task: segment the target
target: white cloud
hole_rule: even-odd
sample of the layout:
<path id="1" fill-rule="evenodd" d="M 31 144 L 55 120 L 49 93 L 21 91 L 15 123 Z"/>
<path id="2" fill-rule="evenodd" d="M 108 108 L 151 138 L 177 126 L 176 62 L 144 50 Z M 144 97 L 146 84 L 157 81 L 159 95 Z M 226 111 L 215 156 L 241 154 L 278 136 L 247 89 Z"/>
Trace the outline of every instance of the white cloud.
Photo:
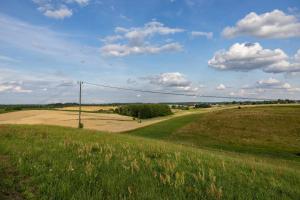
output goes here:
<path id="1" fill-rule="evenodd" d="M 45 16 L 56 19 L 63 19 L 69 17 L 71 17 L 73 13 L 72 10 L 65 7 L 62 7 L 56 10 L 46 10 L 44 13 Z"/>
<path id="2" fill-rule="evenodd" d="M 268 78 L 270 79 L 262 80 L 258 81 L 256 85 L 257 88 L 262 89 L 280 89 L 285 90 L 289 92 L 296 92 L 300 91 L 300 88 L 295 87 L 291 86 L 292 85 L 288 83 L 284 83 L 278 80 L 273 78 Z"/>
<path id="3" fill-rule="evenodd" d="M 156 34 L 161 35 L 166 35 L 178 33 L 185 31 L 183 29 L 175 28 L 171 28 L 164 26 L 165 25 L 161 23 L 156 21 L 152 21 L 152 22 L 147 23 L 143 26 L 145 27 L 137 28 L 123 29 L 124 33 L 125 31 L 125 36 L 129 41 L 129 43 L 134 44 L 139 44 L 144 41 L 145 38 L 152 36 Z M 117 28 L 116 31 L 120 31 L 120 28 Z"/>
<path id="4" fill-rule="evenodd" d="M 123 36 L 119 35 L 110 35 L 112 36 L 108 36 L 101 39 L 102 42 L 107 43 L 112 43 L 117 41 L 123 39 Z"/>
<path id="5" fill-rule="evenodd" d="M 296 72 L 300 71 L 300 63 L 298 59 L 299 51 L 297 53 L 292 59 L 288 57 L 283 50 L 279 49 L 275 49 L 273 50 L 269 49 L 265 49 L 258 43 L 236 43 L 230 47 L 228 51 L 224 50 L 220 50 L 214 54 L 213 58 L 208 61 L 208 66 L 221 70 L 246 71 L 257 69 L 261 69 L 266 72 L 274 73 L 289 72 Z"/>
<path id="6" fill-rule="evenodd" d="M 161 85 L 169 87 L 179 87 L 177 86 L 185 87 L 190 85 L 191 83 L 192 82 L 188 81 L 184 75 L 178 72 L 171 72 L 169 73 L 163 73 L 159 75 L 154 76 L 149 78 L 150 79 L 150 83 L 158 85 Z"/>
<path id="7" fill-rule="evenodd" d="M 212 39 L 213 37 L 213 33 L 211 32 L 206 32 L 192 31 L 191 33 L 192 37 L 206 37 L 208 39 Z"/>
<path id="8" fill-rule="evenodd" d="M 154 54 L 163 52 L 176 51 L 181 51 L 182 47 L 180 44 L 175 42 L 171 43 L 159 44 L 161 45 L 156 44 L 152 44 L 146 39 L 150 39 L 152 36 L 159 35 L 168 35 L 177 33 L 185 31 L 183 29 L 175 28 L 170 28 L 159 22 L 153 21 L 148 23 L 147 23 L 142 27 L 128 28 L 130 29 L 120 27 L 116 27 L 115 31 L 118 35 L 107 36 L 104 40 L 107 44 L 103 45 L 101 49 L 102 55 L 109 56 L 127 56 L 133 54 Z M 112 43 L 121 40 L 122 43 Z"/>
<path id="9" fill-rule="evenodd" d="M 84 6 L 88 5 L 90 0 L 66 0 L 67 3 L 76 3 L 80 5 L 80 6 Z"/>
<path id="10" fill-rule="evenodd" d="M 288 15 L 283 12 L 279 10 L 274 10 L 271 12 L 267 12 L 260 15 L 256 14 L 255 12 L 251 12 L 242 19 L 238 21 L 234 27 L 226 27 L 223 31 L 223 35 L 228 38 L 236 37 L 237 36 L 246 35 L 253 36 L 261 38 L 279 38 L 300 37 L 300 22 L 296 17 L 292 15 Z"/>
<path id="11" fill-rule="evenodd" d="M 278 80 L 274 78 L 268 78 L 270 79 L 262 80 L 258 81 L 257 84 L 261 87 L 268 87 L 273 86 L 271 87 L 276 86 L 277 86 L 281 84 L 282 83 Z"/>
<path id="12" fill-rule="evenodd" d="M 181 51 L 182 50 L 182 46 L 180 44 L 176 43 L 170 43 L 160 46 L 132 46 L 116 44 L 108 44 L 102 47 L 101 49 L 102 55 L 109 56 L 125 56 L 133 54 L 155 54 L 163 52 Z"/>
<path id="13" fill-rule="evenodd" d="M 246 90 L 257 89 L 257 91 L 262 92 L 268 91 L 271 90 L 280 90 L 290 92 L 296 92 L 300 91 L 300 88 L 296 87 L 293 87 L 290 83 L 284 82 L 281 81 L 272 77 L 271 77 L 267 79 L 263 79 L 258 81 L 254 84 L 251 86 L 244 86 L 243 89 Z"/>
<path id="14" fill-rule="evenodd" d="M 32 0 L 38 7 L 38 11 L 42 12 L 44 16 L 55 19 L 62 19 L 70 17 L 73 15 L 73 10 L 69 8 L 67 4 L 77 4 L 82 7 L 85 6 L 89 4 L 89 0 L 55 0 L 57 1 L 49 0 Z"/>
<path id="15" fill-rule="evenodd" d="M 224 84 L 220 84 L 215 88 L 218 90 L 225 90 L 227 88 Z"/>
<path id="16" fill-rule="evenodd" d="M 18 82 L 10 81 L 12 82 L 8 82 L 0 84 L 0 93 L 3 92 L 7 92 L 24 93 L 31 93 L 32 91 L 33 90 L 25 89 L 22 87 L 22 82 Z"/>
<path id="17" fill-rule="evenodd" d="M 171 72 L 167 73 L 162 73 L 158 75 L 150 76 L 141 78 L 144 80 L 149 80 L 150 85 L 151 84 L 160 86 L 168 89 L 173 88 L 177 90 L 191 92 L 195 92 L 199 90 L 199 87 L 194 86 L 191 81 L 187 80 L 186 76 L 185 75 L 178 72 Z"/>

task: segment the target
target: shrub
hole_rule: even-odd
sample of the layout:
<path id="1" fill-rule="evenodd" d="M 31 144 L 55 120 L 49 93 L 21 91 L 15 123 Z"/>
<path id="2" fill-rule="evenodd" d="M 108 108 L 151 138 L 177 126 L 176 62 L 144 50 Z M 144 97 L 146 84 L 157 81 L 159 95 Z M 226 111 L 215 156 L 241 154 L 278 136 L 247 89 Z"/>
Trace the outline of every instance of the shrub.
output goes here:
<path id="1" fill-rule="evenodd" d="M 119 107 L 114 111 L 117 113 L 123 115 L 130 116 L 141 119 L 153 118 L 154 117 L 171 115 L 172 114 L 171 110 L 168 105 L 160 104 L 131 104 L 129 105 L 124 105 Z"/>

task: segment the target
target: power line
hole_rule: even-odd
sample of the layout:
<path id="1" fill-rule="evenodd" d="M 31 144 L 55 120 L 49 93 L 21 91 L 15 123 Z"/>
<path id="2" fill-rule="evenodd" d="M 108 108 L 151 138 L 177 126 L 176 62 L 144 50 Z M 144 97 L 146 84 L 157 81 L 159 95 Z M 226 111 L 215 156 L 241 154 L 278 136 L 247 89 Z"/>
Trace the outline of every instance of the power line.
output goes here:
<path id="1" fill-rule="evenodd" d="M 251 100 L 270 101 L 274 100 L 275 99 L 260 98 L 246 97 L 228 96 L 207 95 L 189 94 L 185 93 L 181 93 L 165 91 L 146 90 L 130 88 L 121 87 L 108 85 L 104 84 L 100 84 L 88 82 L 83 81 L 82 83 L 89 85 L 93 85 L 94 86 L 108 88 L 120 90 L 131 91 L 145 93 L 159 94 L 168 95 L 180 96 L 195 97 L 209 98 L 228 99 L 234 99 Z"/>

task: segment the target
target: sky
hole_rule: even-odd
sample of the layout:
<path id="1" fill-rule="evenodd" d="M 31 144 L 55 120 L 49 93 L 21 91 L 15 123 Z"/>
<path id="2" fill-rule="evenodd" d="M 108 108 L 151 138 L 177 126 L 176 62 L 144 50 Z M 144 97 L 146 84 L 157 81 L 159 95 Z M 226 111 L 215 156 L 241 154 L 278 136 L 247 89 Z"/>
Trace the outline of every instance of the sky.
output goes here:
<path id="1" fill-rule="evenodd" d="M 278 99 L 300 99 L 300 4 L 299 0 L 169 0 L 154 0 L 148 1 L 130 0 L 0 0 L 0 104 L 40 104 L 60 102 L 78 102 L 79 81 L 146 90 L 169 91 L 187 94 Z M 223 99 L 164 95 L 115 90 L 83 84 L 83 103 L 139 102 L 219 101 Z"/>

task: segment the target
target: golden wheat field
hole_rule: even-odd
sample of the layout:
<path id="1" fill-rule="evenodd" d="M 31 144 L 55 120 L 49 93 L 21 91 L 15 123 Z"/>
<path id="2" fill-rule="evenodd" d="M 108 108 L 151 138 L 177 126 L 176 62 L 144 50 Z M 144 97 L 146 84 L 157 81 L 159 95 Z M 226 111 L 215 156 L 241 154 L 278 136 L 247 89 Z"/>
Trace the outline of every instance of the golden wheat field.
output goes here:
<path id="1" fill-rule="evenodd" d="M 118 107 L 116 106 L 83 106 L 81 107 L 82 111 L 97 111 L 102 110 L 106 111 L 113 110 Z M 79 109 L 79 107 L 77 106 L 65 106 L 67 107 L 59 108 L 55 108 L 58 110 L 65 110 L 65 111 L 69 110 L 74 111 Z"/>
<path id="2" fill-rule="evenodd" d="M 216 107 L 204 109 L 183 111 L 184 110 L 176 110 L 173 115 L 165 117 L 159 117 L 151 119 L 144 120 L 140 123 L 132 118 L 133 117 L 123 116 L 118 114 L 106 113 L 90 113 L 82 112 L 82 121 L 85 129 L 92 129 L 101 131 L 112 132 L 120 132 L 132 130 L 146 126 L 165 120 L 176 117 L 190 114 L 194 113 L 209 112 L 224 109 L 230 108 L 231 106 L 226 107 Z M 0 117 L 0 124 L 27 124 L 31 125 L 38 124 L 51 125 L 55 125 L 73 127 L 78 127 L 78 113 L 73 111 L 51 110 L 23 110 L 25 111 L 20 111 L 1 114 Z M 92 110 L 94 106 L 83 106 L 84 109 Z M 75 111 L 76 107 L 73 107 Z M 67 109 L 68 107 L 63 108 Z"/>

